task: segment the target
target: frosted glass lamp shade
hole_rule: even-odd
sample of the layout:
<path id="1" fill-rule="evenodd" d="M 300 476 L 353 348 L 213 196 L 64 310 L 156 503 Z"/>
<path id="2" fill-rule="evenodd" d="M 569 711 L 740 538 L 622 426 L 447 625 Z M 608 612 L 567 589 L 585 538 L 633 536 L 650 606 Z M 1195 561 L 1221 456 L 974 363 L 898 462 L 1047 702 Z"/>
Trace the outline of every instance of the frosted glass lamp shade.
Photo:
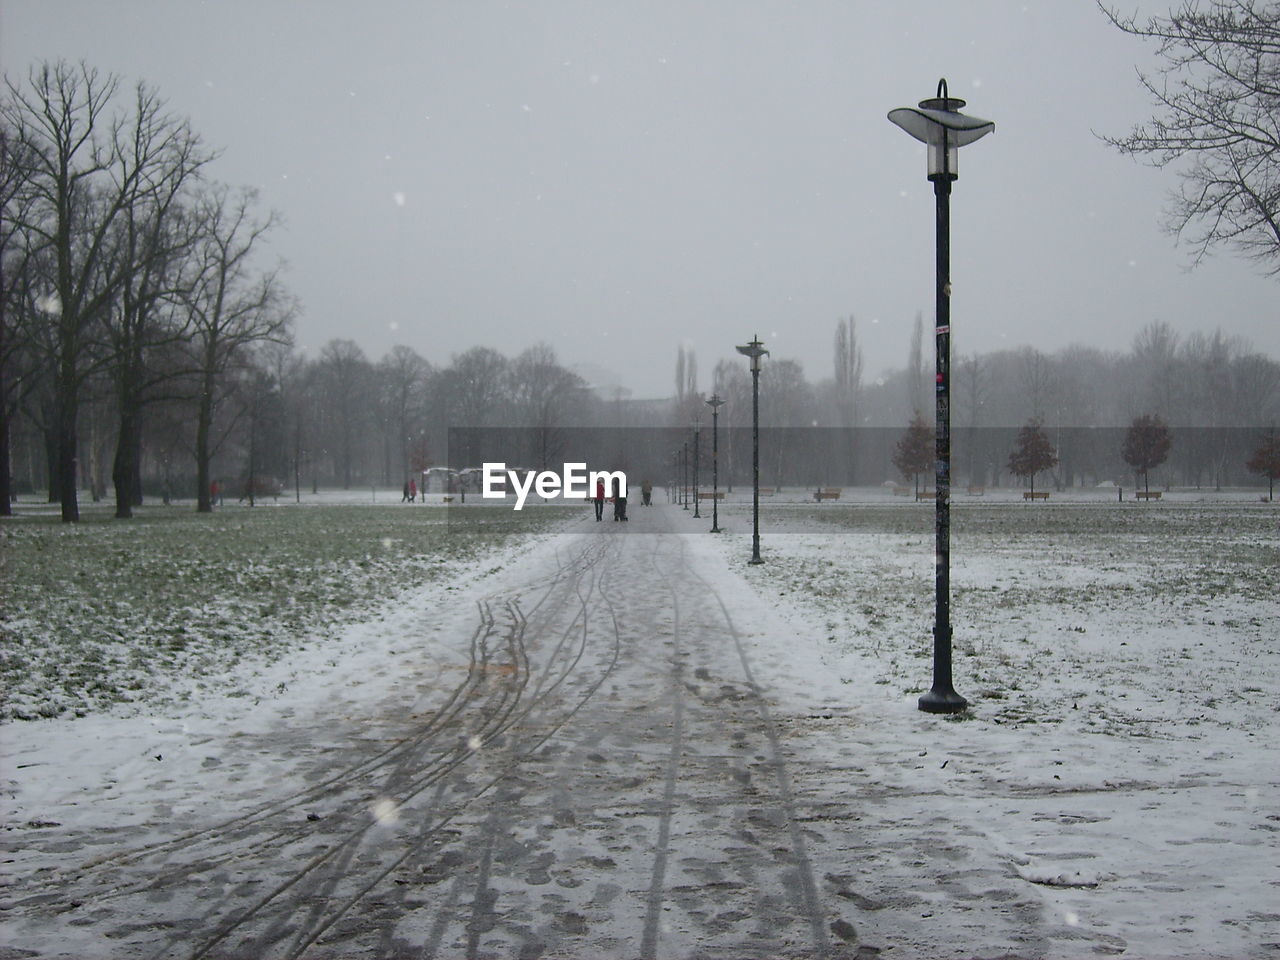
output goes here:
<path id="1" fill-rule="evenodd" d="M 993 122 L 959 113 L 959 108 L 966 104 L 963 100 L 944 96 L 921 101 L 917 108 L 898 108 L 888 112 L 888 119 L 917 140 L 927 144 L 928 179 L 932 180 L 940 178 L 955 179 L 958 171 L 958 148 L 973 142 L 993 131 L 995 126 Z"/>

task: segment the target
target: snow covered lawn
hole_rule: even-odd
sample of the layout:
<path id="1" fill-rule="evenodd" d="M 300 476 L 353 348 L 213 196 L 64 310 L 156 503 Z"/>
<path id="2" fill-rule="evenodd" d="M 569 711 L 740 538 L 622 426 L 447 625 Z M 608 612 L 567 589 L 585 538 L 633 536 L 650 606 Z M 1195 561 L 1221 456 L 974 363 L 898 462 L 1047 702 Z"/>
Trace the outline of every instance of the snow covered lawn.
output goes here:
<path id="1" fill-rule="evenodd" d="M 933 504 L 773 505 L 763 512 L 763 566 L 750 566 L 749 512 L 730 509 L 730 534 L 715 541 L 741 575 L 804 632 L 820 631 L 823 661 L 848 691 L 849 719 L 831 743 L 860 767 L 840 789 L 885 798 L 875 830 L 887 839 L 914 836 L 936 859 L 887 864 L 882 879 L 885 904 L 913 890 L 922 950 L 946 933 L 978 948 L 981 935 L 958 931 L 931 910 L 929 891 L 964 882 L 973 844 L 994 848 L 1017 874 L 1038 887 L 1058 916 L 1065 941 L 1089 931 L 1131 956 L 1265 957 L 1280 948 L 1280 712 L 1280 513 L 1273 504 L 1225 501 L 1174 503 L 957 503 L 953 509 L 952 572 L 956 689 L 972 702 L 963 718 L 933 718 L 916 710 L 916 698 L 930 686 L 934 579 Z"/>
<path id="2" fill-rule="evenodd" d="M 89 714 L 112 706 L 118 714 L 169 707 L 202 691 L 233 697 L 248 696 L 247 683 L 266 666 L 306 646 L 320 650 L 341 626 L 362 620 L 404 591 L 446 578 L 500 542 L 509 509 L 466 506 L 468 517 L 491 517 L 495 524 L 448 522 L 451 506 L 351 503 L 226 505 L 209 515 L 197 515 L 190 506 L 145 506 L 132 521 L 116 521 L 105 507 L 86 507 L 81 524 L 66 525 L 44 505 L 26 504 L 0 526 L 4 602 L 0 609 L 0 720 Z M 555 522 L 555 511 L 530 511 L 518 528 L 529 533 Z"/>
<path id="3" fill-rule="evenodd" d="M 511 955 L 518 944 L 562 944 L 555 956 L 639 955 L 694 956 L 735 941 L 738 955 L 768 956 L 768 941 L 733 939 L 754 924 L 778 936 L 828 943 L 832 956 L 1246 958 L 1273 957 L 1280 942 L 1280 711 L 1280 511 L 1255 501 L 958 502 L 953 514 L 955 677 L 972 710 L 952 719 L 919 713 L 915 699 L 930 685 L 934 509 L 871 494 L 834 504 L 770 503 L 765 514 L 763 566 L 750 566 L 749 504 L 724 503 L 720 538 L 678 507 L 637 510 L 630 525 L 570 524 L 577 536 L 553 537 L 564 512 L 531 510 L 507 521 L 542 534 L 505 538 L 444 526 L 433 508 L 339 506 L 238 513 L 75 528 L 23 519 L 2 526 L 7 569 L 41 570 L 41 552 L 61 550 L 76 578 L 101 578 L 74 596 L 85 611 L 126 598 L 154 624 L 200 626 L 194 646 L 165 654 L 162 633 L 130 631 L 109 648 L 142 664 L 130 703 L 73 699 L 93 716 L 5 724 L 10 931 L 29 931 L 70 956 L 149 955 L 157 938 L 207 934 L 273 883 L 290 917 L 292 873 L 311 853 L 257 855 L 258 835 L 218 832 L 266 803 L 259 828 L 307 844 L 344 828 L 363 841 L 398 821 L 375 802 L 374 821 L 360 819 L 367 799 L 392 795 L 424 770 L 416 753 L 381 781 L 364 774 L 377 757 L 422 743 L 458 766 L 430 804 L 464 804 L 419 839 L 421 859 L 392 874 L 366 912 L 350 911 L 352 943 L 391 929 L 408 942 Z M 538 656 L 556 658 L 571 635 L 590 653 L 562 689 L 586 698 L 549 722 L 542 692 L 527 725 L 490 742 L 465 733 L 526 674 L 539 692 Z M 102 565 L 186 569 L 179 558 L 198 549 L 232 571 L 216 584 L 245 640 L 223 642 L 199 611 L 217 606 L 194 576 L 172 587 L 158 568 L 134 594 L 117 593 Z M 255 624 L 270 600 L 289 609 L 261 570 L 310 565 L 324 571 L 334 603 L 307 601 L 296 624 L 268 611 L 276 633 Z M 531 659 L 475 661 L 476 635 L 502 640 L 504 624 L 526 640 Z M 145 894 L 154 870 L 187 870 L 152 901 L 99 893 L 118 881 Z M 30 639 L 17 652 L 52 669 L 83 648 L 74 633 L 43 635 L 66 646 L 36 660 Z M 461 724 L 432 726 L 450 704 L 477 714 Z M 205 830 L 210 847 L 167 860 Z M 483 696 L 448 698 L 466 676 Z M 434 821 L 416 813 L 397 822 L 409 833 Z M 68 688 L 46 683 L 27 696 L 68 696 Z M 7 630 L 51 608 L 29 603 Z M 370 863 L 402 853 L 380 840 Z M 325 886 L 308 906 L 325 918 Z M 224 900 L 200 901 L 215 879 Z M 131 922 L 135 902 L 153 925 Z M 188 612 L 164 619 L 176 597 Z"/>

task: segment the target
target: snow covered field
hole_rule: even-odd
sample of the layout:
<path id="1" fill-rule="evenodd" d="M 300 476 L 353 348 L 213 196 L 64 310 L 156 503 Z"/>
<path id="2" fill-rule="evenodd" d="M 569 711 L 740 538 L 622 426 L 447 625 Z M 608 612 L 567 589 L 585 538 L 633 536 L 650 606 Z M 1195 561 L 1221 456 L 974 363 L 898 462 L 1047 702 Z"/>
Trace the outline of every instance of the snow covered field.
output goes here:
<path id="1" fill-rule="evenodd" d="M 856 741 L 858 762 L 874 772 L 858 785 L 889 792 L 875 829 L 893 837 L 928 824 L 940 844 L 987 845 L 1038 890 L 1057 918 L 1064 943 L 1048 955 L 1075 956 L 1071 938 L 1087 930 L 1104 936 L 1092 949 L 1142 956 L 1270 956 L 1280 949 L 1280 758 L 1280 512 L 1252 496 L 1175 495 L 1161 504 L 1118 503 L 1112 493 L 1087 493 L 1052 504 L 1019 503 L 1013 496 L 963 500 L 953 507 L 952 576 L 956 687 L 972 704 L 964 719 L 937 720 L 917 712 L 914 700 L 930 686 L 933 579 L 933 504 L 886 504 L 869 495 L 849 506 L 772 506 L 763 520 L 765 565 L 750 567 L 749 512 L 733 505 L 722 520 L 736 532 L 715 541 L 737 572 L 799 627 L 823 634 L 822 658 L 845 687 L 854 722 L 840 739 Z M 963 857 L 950 872 L 912 862 L 884 874 L 883 895 L 965 877 Z M 921 931 L 939 924 L 920 895 Z M 977 953 L 982 939 L 970 932 L 961 940 Z M 811 532 L 770 535 L 770 528 Z"/>
<path id="2" fill-rule="evenodd" d="M 25 502 L 0 529 L 0 555 L 6 582 L 0 625 L 0 719 L 84 715 L 113 705 L 118 713 L 166 708 L 206 693 L 236 697 L 248 696 L 246 685 L 263 666 L 303 647 L 319 650 L 344 626 L 372 617 L 406 591 L 456 575 L 459 566 L 484 555 L 511 516 L 507 509 L 467 507 L 471 514 L 492 522 L 450 528 L 444 508 L 396 503 L 396 494 L 368 491 L 323 493 L 295 506 L 291 497 L 253 507 L 229 502 L 207 517 L 195 514 L 190 504 L 143 507 L 132 522 L 115 521 L 106 504 L 86 506 L 80 525 L 62 525 L 56 506 Z M 520 519 L 522 536 L 553 522 L 553 511 Z"/>
<path id="3" fill-rule="evenodd" d="M 176 868 L 193 836 L 280 798 L 280 809 L 336 830 L 335 803 L 320 789 L 328 772 L 400 742 L 412 717 L 444 716 L 445 694 L 474 651 L 477 616 L 522 603 L 532 639 L 531 581 L 581 600 L 584 659 L 582 704 L 536 718 L 520 749 L 459 730 L 453 792 L 478 791 L 418 873 L 386 880 L 423 896 L 396 909 L 398 939 L 359 941 L 360 931 L 318 925 L 316 952 L 265 952 L 261 956 L 394 956 L 387 944 L 416 943 L 419 956 L 1000 956 L 1271 957 L 1280 949 L 1280 766 L 1276 762 L 1280 676 L 1280 513 L 1252 497 L 1174 496 L 1159 504 L 1116 503 L 1111 495 L 1031 505 L 997 497 L 956 504 L 952 545 L 957 687 L 973 704 L 963 718 L 926 717 L 914 705 L 928 684 L 932 593 L 932 508 L 870 491 L 837 503 L 774 502 L 766 507 L 763 566 L 747 566 L 751 543 L 742 502 L 722 506 L 723 537 L 676 507 L 632 508 L 633 523 L 601 528 L 574 513 L 528 511 L 520 522 L 564 531 L 485 540 L 438 525 L 437 510 L 403 506 L 257 509 L 261 553 L 238 557 L 214 604 L 194 570 L 209 546 L 176 514 L 133 525 L 89 523 L 33 549 L 23 518 L 4 524 L 5 550 L 43 552 L 159 568 L 127 607 L 94 603 L 103 586 L 82 588 L 75 608 L 121 617 L 94 676 L 124 696 L 72 697 L 59 665 L 86 649 L 77 625 L 34 602 L 52 587 L 5 578 L 5 664 L 20 655 L 46 683 L 19 689 L 14 713 L 63 704 L 63 716 L 3 725 L 5 888 L 0 894 L 0 940 L 21 956 L 161 956 L 155 937 L 207 931 L 192 916 L 231 922 L 162 884 L 166 869 L 200 881 L 196 890 L 262 891 L 233 858 L 224 869 Z M 390 838 L 416 801 L 388 803 L 371 794 L 371 811 Z M 276 611 L 311 579 L 318 595 L 352 599 L 307 605 L 294 621 Z M 523 660 L 492 664 L 491 675 L 537 673 L 534 642 Z M 305 572 L 312 561 L 326 574 L 270 586 L 264 570 Z M 737 644 L 746 676 L 732 681 L 721 650 Z M 299 862 L 316 854 L 303 837 L 282 851 Z M 638 882 L 616 875 L 648 849 Z M 614 653 L 585 646 L 600 623 Z M 60 646 L 41 660 L 38 622 Z M 340 931 L 361 950 L 322 949 Z M 117 904 L 154 915 L 123 924 Z M 185 623 L 188 641 L 169 653 L 174 627 Z M 658 591 L 646 582 L 664 569 L 675 579 Z M 734 898 L 755 883 L 765 892 L 740 905 Z M 217 522 L 251 522 L 228 506 Z M 237 628 L 219 635 L 206 610 Z M 415 931 L 404 916 L 435 918 Z"/>

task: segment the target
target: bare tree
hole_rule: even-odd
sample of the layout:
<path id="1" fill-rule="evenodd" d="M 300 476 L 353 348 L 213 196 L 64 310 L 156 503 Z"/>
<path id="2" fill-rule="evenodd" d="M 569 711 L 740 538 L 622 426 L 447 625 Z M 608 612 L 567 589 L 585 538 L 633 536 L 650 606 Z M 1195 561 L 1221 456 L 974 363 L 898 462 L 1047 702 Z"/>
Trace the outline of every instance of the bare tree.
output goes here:
<path id="1" fill-rule="evenodd" d="M 234 195 L 224 187 L 215 187 L 203 199 L 195 214 L 201 230 L 188 264 L 191 275 L 183 284 L 183 301 L 192 329 L 192 348 L 198 379 L 196 439 L 197 511 L 210 513 L 210 462 L 217 443 L 212 433 L 215 409 L 222 392 L 223 380 L 251 345 L 272 342 L 288 342 L 293 306 L 282 289 L 276 272 L 255 273 L 251 255 L 278 220 L 273 213 L 261 220 L 254 217 L 255 193 L 247 190 Z"/>
<path id="2" fill-rule="evenodd" d="M 1054 379 L 1051 362 L 1045 354 L 1033 347 L 1024 347 L 1018 354 L 1020 383 L 1025 399 L 1029 402 L 1033 417 L 1042 421 L 1046 415 L 1051 393 L 1054 386 Z"/>
<path id="3" fill-rule="evenodd" d="M 411 472 L 411 451 L 415 446 L 417 411 L 422 404 L 431 373 L 431 365 L 409 346 L 397 345 L 376 365 L 377 387 L 386 416 L 391 450 L 396 458 L 396 473 L 408 477 Z"/>
<path id="4" fill-rule="evenodd" d="M 925 390 L 926 370 L 923 358 L 923 315 L 917 312 L 913 326 L 907 367 L 909 400 L 908 406 L 913 410 L 921 409 L 928 404 L 929 399 Z"/>
<path id="5" fill-rule="evenodd" d="M 355 478 L 354 471 L 358 450 L 362 445 L 365 428 L 370 422 L 373 393 L 371 380 L 372 369 L 363 350 L 350 339 L 333 339 L 322 348 L 317 367 L 317 379 L 322 391 L 324 419 L 335 448 L 335 471 L 344 489 L 350 489 Z"/>
<path id="6" fill-rule="evenodd" d="M 1174 417 L 1176 403 L 1181 394 L 1178 356 L 1179 336 L 1166 321 L 1153 321 L 1142 328 L 1134 339 L 1132 351 L 1138 374 L 1145 386 L 1145 395 L 1140 399 L 1144 405 L 1163 412 L 1166 417 Z"/>
<path id="7" fill-rule="evenodd" d="M 154 179 L 150 195 L 138 199 L 125 211 L 116 238 L 126 262 L 131 265 L 121 284 L 120 293 L 106 316 L 106 329 L 117 402 L 117 441 L 112 473 L 115 490 L 117 518 L 132 518 L 132 507 L 141 503 L 142 416 L 147 405 L 173 398 L 159 389 L 189 372 L 189 365 L 172 362 L 189 332 L 182 310 L 177 309 L 183 261 L 195 239 L 195 227 L 184 206 L 192 182 L 210 158 L 193 135 L 173 143 L 173 162 Z"/>
<path id="8" fill-rule="evenodd" d="M 569 424 L 586 387 L 581 378 L 560 365 L 553 349 L 545 344 L 537 344 L 523 352 L 513 360 L 509 371 L 510 383 L 509 391 L 514 410 L 514 421 L 532 428 L 532 448 L 529 452 L 542 470 L 549 469 L 551 461 L 563 448 L 563 435 L 559 429 Z"/>
<path id="9" fill-rule="evenodd" d="M 858 407 L 863 370 L 864 356 L 857 336 L 856 319 L 851 315 L 838 321 L 833 343 L 835 395 L 838 416 L 841 425 L 846 428 L 841 434 L 847 445 L 845 452 L 845 463 L 849 480 L 853 481 L 857 473 L 856 433 L 851 430 L 859 425 Z"/>
<path id="10" fill-rule="evenodd" d="M 126 212 L 148 198 L 195 159 L 191 149 L 193 137 L 187 123 L 163 112 L 164 104 L 152 89 L 140 83 L 131 112 L 113 115 L 109 113 L 120 82 L 114 75 L 102 76 L 89 66 L 61 62 L 32 68 L 25 88 L 6 79 L 0 121 L 19 147 L 8 154 L 17 164 L 31 201 L 18 224 L 32 249 L 50 252 L 53 286 L 44 299 L 54 387 L 54 436 L 57 449 L 57 483 L 63 521 L 77 521 L 77 423 L 81 388 L 106 358 L 102 345 L 102 324 L 121 287 L 137 266 L 114 239 Z"/>
<path id="11" fill-rule="evenodd" d="M 860 390 L 864 364 L 864 355 L 858 340 L 855 318 L 851 315 L 838 321 L 834 338 L 834 375 L 842 422 L 846 426 L 857 425 L 857 401 Z"/>
<path id="12" fill-rule="evenodd" d="M 1272 274 L 1280 274 L 1280 3 L 1263 0 L 1187 0 L 1167 15 L 1140 20 L 1099 4 L 1109 21 L 1127 34 L 1154 43 L 1162 66 L 1154 73 L 1139 72 L 1139 81 L 1152 99 L 1156 112 L 1150 121 L 1135 126 L 1127 136 L 1102 138 L 1125 154 L 1145 159 L 1158 167 L 1178 165 L 1181 188 L 1170 197 L 1167 228 L 1192 246 L 1197 264 L 1217 245 L 1231 246 Z"/>
<path id="13" fill-rule="evenodd" d="M 23 170 L 31 165 L 19 156 L 26 148 L 9 128 L 7 119 L 0 113 L 0 517 L 12 514 L 11 425 L 16 414 L 24 379 L 19 371 L 27 350 L 17 325 L 27 311 L 21 307 L 29 297 L 22 294 L 31 287 L 32 253 L 20 226 L 27 218 L 32 199 Z"/>
<path id="14" fill-rule="evenodd" d="M 966 437 L 965 447 L 967 452 L 969 480 L 970 484 L 983 485 L 987 482 L 987 465 L 985 455 L 980 449 L 980 429 L 984 423 L 984 408 L 987 401 L 989 364 L 986 358 L 978 354 L 969 354 L 958 357 L 957 373 L 958 396 L 967 412 Z"/>

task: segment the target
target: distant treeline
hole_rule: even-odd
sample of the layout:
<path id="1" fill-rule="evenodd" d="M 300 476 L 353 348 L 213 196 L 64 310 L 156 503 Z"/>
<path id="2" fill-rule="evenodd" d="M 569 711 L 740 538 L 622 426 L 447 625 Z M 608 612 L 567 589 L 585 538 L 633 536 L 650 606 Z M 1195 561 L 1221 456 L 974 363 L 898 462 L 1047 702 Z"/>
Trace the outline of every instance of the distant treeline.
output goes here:
<path id="1" fill-rule="evenodd" d="M 375 362 L 351 340 L 333 340 L 314 355 L 275 345 L 248 352 L 241 364 L 218 380 L 212 420 L 211 478 L 225 495 L 239 496 L 252 484 L 256 494 L 288 495 L 321 487 L 398 486 L 430 467 L 475 468 L 486 458 L 543 470 L 580 456 L 664 483 L 678 472 L 676 451 L 698 451 L 701 482 L 711 483 L 712 411 L 696 388 L 684 397 L 641 400 L 593 387 L 560 363 L 550 348 L 538 345 L 510 358 L 490 348 L 473 348 L 436 367 L 409 347 L 399 346 Z M 1263 483 L 1244 464 L 1279 415 L 1280 365 L 1217 337 L 1193 338 L 1178 362 L 1190 364 L 1202 343 L 1223 366 L 1206 365 L 1221 389 L 1209 394 L 1193 379 L 1145 361 L 1139 353 L 1112 355 L 1075 349 L 1048 356 L 1020 350 L 961 359 L 957 370 L 968 371 L 977 393 L 960 388 L 953 417 L 953 481 L 957 484 L 1014 484 L 1006 466 L 1020 423 L 1039 415 L 1060 462 L 1040 483 L 1057 486 L 1133 481 L 1121 455 L 1127 423 L 1144 412 L 1170 410 L 1172 449 L 1152 483 L 1214 487 Z M 766 359 L 760 392 L 762 483 L 769 486 L 867 485 L 902 479 L 892 465 L 894 450 L 909 421 L 912 377 L 903 370 L 859 390 L 855 426 L 832 381 L 808 384 L 793 361 Z M 194 443 L 200 381 L 176 376 L 165 397 L 149 404 L 139 426 L 139 496 L 197 498 Z M 110 365 L 105 365 L 84 390 L 78 452 L 83 484 L 93 498 L 109 497 L 119 435 Z M 722 486 L 750 482 L 751 380 L 742 363 L 720 365 L 719 461 Z M 32 401 L 43 395 L 36 389 L 15 410 L 12 441 L 17 490 L 48 492 L 52 444 Z"/>
<path id="2" fill-rule="evenodd" d="M 709 469 L 711 412 L 692 351 L 677 350 L 674 396 L 640 401 L 618 387 L 586 383 L 542 344 L 512 356 L 479 346 L 447 359 L 424 357 L 406 345 L 371 360 L 353 339 L 335 339 L 311 354 L 292 345 L 299 309 L 274 268 L 257 264 L 277 217 L 258 210 L 255 197 L 208 179 L 215 152 L 144 83 L 126 93 L 119 79 L 84 66 L 59 63 L 34 67 L 23 82 L 6 78 L 0 103 L 0 513 L 18 492 L 45 492 L 69 522 L 78 519 L 78 496 L 114 497 L 117 517 L 128 517 L 144 497 L 193 499 L 208 511 L 216 488 L 222 496 L 402 482 L 433 466 L 474 467 L 473 454 L 450 443 L 450 428 L 522 426 L 529 448 L 501 458 L 541 469 L 558 457 L 557 432 L 569 428 L 691 428 L 700 420 L 700 465 Z M 1060 449 L 1054 483 L 1119 479 L 1118 444 L 1101 428 L 1125 427 L 1138 415 L 1155 414 L 1176 430 L 1165 479 L 1194 485 L 1252 482 L 1243 465 L 1250 439 L 1280 421 L 1280 363 L 1221 333 L 1180 336 L 1159 321 L 1143 328 L 1126 354 L 1076 346 L 1050 354 L 1033 349 L 956 355 L 951 369 L 955 480 L 1000 483 L 1009 452 L 1001 431 L 1037 418 Z M 772 485 L 882 482 L 892 478 L 892 439 L 919 411 L 932 420 L 934 377 L 919 318 L 904 369 L 867 379 L 852 317 L 836 323 L 831 368 L 810 381 L 799 362 L 766 356 L 760 378 L 763 471 Z M 742 481 L 743 433 L 751 424 L 751 377 L 742 356 L 716 363 L 709 390 L 721 397 L 727 476 Z M 674 453 L 660 440 L 641 467 L 658 475 Z M 467 319 L 424 317 L 419 328 Z"/>

